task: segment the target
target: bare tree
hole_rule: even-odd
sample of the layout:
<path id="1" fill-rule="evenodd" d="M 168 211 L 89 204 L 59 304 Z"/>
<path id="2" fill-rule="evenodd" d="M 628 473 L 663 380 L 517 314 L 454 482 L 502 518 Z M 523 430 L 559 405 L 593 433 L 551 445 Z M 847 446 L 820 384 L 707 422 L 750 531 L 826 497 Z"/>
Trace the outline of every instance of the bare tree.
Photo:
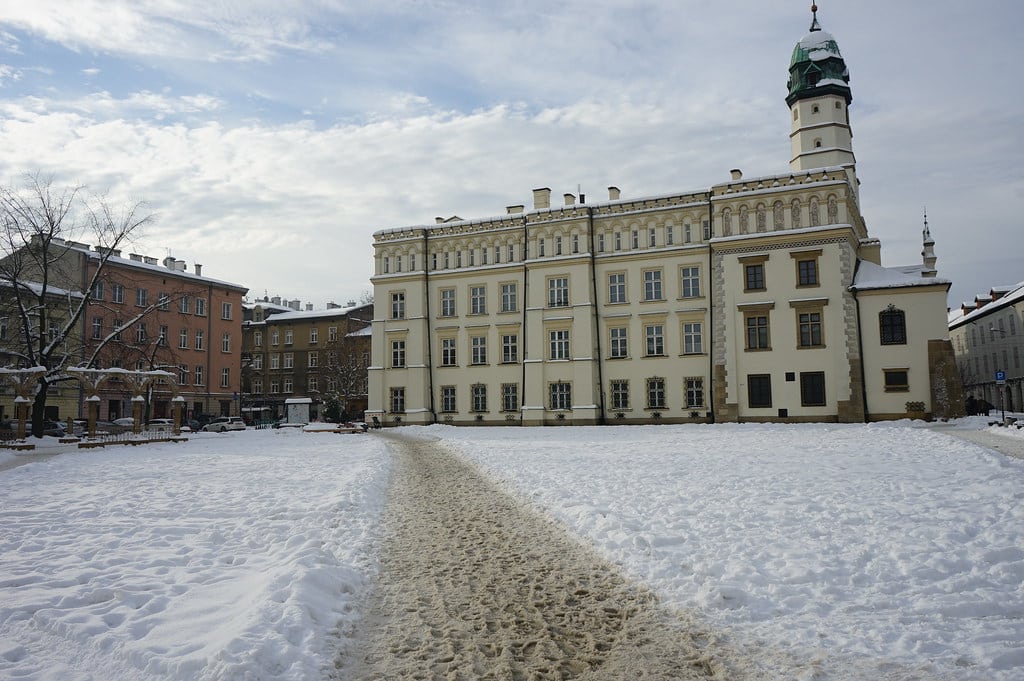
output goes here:
<path id="1" fill-rule="evenodd" d="M 363 325 L 352 320 L 346 320 L 347 332 L 339 333 L 336 339 L 328 341 L 324 346 L 327 353 L 326 366 L 321 368 L 320 376 L 327 381 L 328 393 L 334 393 L 344 411 L 348 412 L 351 399 L 366 394 L 367 376 L 369 364 L 369 349 L 368 338 L 364 336 L 352 336 L 347 334 L 360 329 Z"/>
<path id="2" fill-rule="evenodd" d="M 0 286 L 5 287 L 4 298 L 18 324 L 9 325 L 18 339 L 17 345 L 3 350 L 23 367 L 43 367 L 32 406 L 32 435 L 42 437 L 48 385 L 71 379 L 65 371 L 75 354 L 71 346 L 81 344 L 81 321 L 109 259 L 126 241 L 137 236 L 154 218 L 140 202 L 119 210 L 112 208 L 103 197 L 89 197 L 81 186 L 55 190 L 52 177 L 29 175 L 22 187 L 0 187 Z M 152 307 L 140 311 L 107 338 L 91 345 L 93 356 L 84 363 L 88 367 L 106 342 L 150 312 Z M 82 259 L 81 252 L 67 243 L 82 238 L 89 238 L 97 247 L 87 266 Z"/>

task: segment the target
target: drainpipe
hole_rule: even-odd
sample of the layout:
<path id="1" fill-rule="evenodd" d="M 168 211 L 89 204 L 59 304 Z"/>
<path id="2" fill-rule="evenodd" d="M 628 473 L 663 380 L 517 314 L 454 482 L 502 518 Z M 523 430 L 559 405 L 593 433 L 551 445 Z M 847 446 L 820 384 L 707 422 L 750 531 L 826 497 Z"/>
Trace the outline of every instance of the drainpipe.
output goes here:
<path id="1" fill-rule="evenodd" d="M 708 250 L 708 263 L 707 267 L 708 283 L 707 297 L 708 301 L 708 346 L 709 388 L 712 393 L 705 398 L 709 407 L 707 412 L 710 423 L 715 423 L 714 404 L 714 389 L 715 385 L 714 362 L 714 337 L 713 333 L 714 323 L 714 307 L 712 277 L 713 273 L 713 248 L 710 241 L 714 238 L 713 217 L 713 192 L 709 192 L 708 199 L 709 231 Z"/>
<path id="2" fill-rule="evenodd" d="M 600 311 L 598 305 L 598 291 L 596 277 L 596 253 L 592 207 L 586 207 L 588 224 L 590 259 L 590 275 L 592 287 L 592 304 L 594 323 L 599 394 L 599 406 L 598 425 L 606 425 L 605 408 L 606 410 L 603 376 L 603 357 L 601 343 L 602 336 L 600 318 Z"/>
<path id="3" fill-rule="evenodd" d="M 863 339 L 863 328 L 861 322 L 861 312 L 857 288 L 850 287 L 855 301 L 858 335 L 857 333 L 859 358 L 861 375 L 861 387 L 863 406 L 863 418 L 864 422 L 869 422 L 868 399 L 866 384 L 866 376 L 864 362 Z M 857 259 L 853 276 L 854 282 L 860 266 L 861 261 Z"/>
<path id="4" fill-rule="evenodd" d="M 525 404 L 526 384 L 527 335 L 528 279 L 527 265 L 528 255 L 528 230 L 527 217 L 524 213 L 523 219 L 523 241 L 522 245 L 523 279 L 523 297 L 521 306 L 521 322 L 523 342 L 521 365 L 521 381 L 522 389 L 520 395 L 520 426 L 524 425 L 525 420 L 522 409 Z"/>
<path id="5" fill-rule="evenodd" d="M 424 283 L 424 305 L 427 333 L 427 362 L 429 405 L 432 423 L 437 423 L 437 417 L 435 409 L 434 380 L 434 368 L 432 357 L 433 334 L 431 328 L 432 321 L 430 307 L 431 296 L 429 286 L 430 257 L 428 239 L 428 231 L 424 227 L 423 234 L 423 242 L 424 246 L 423 253 Z"/>

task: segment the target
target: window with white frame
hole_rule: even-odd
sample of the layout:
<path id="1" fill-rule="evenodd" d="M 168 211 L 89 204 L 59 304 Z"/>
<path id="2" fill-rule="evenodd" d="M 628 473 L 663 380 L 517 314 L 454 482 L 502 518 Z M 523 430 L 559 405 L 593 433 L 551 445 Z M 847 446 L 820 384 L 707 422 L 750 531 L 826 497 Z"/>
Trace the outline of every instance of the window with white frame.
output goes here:
<path id="1" fill-rule="evenodd" d="M 686 298 L 696 298 L 701 296 L 700 279 L 700 268 L 697 266 L 684 266 L 680 268 L 680 275 L 681 297 Z"/>
<path id="2" fill-rule="evenodd" d="M 608 300 L 609 304 L 627 303 L 626 280 L 626 275 L 623 271 L 616 273 L 612 273 L 608 275 Z"/>
<path id="3" fill-rule="evenodd" d="M 307 387 L 308 391 L 314 393 L 319 391 L 318 382 L 318 376 L 310 376 L 307 380 Z"/>
<path id="4" fill-rule="evenodd" d="M 115 282 L 111 287 L 111 301 L 114 303 L 119 303 L 119 304 L 124 302 L 124 286 Z"/>
<path id="5" fill-rule="evenodd" d="M 564 382 L 556 382 L 549 385 L 549 406 L 550 410 L 571 410 L 571 384 Z"/>
<path id="6" fill-rule="evenodd" d="M 189 345 L 188 338 L 188 328 L 181 328 L 179 332 L 179 349 L 187 349 Z"/>
<path id="7" fill-rule="evenodd" d="M 139 323 L 136 328 L 136 343 L 145 343 L 147 339 L 147 336 L 145 324 Z"/>
<path id="8" fill-rule="evenodd" d="M 228 388 L 231 386 L 230 377 L 230 368 L 224 367 L 221 371 L 221 381 L 220 388 Z"/>
<path id="9" fill-rule="evenodd" d="M 282 388 L 284 393 L 288 394 L 293 393 L 294 389 L 294 381 L 293 377 L 287 376 L 282 379 Z"/>
<path id="10" fill-rule="evenodd" d="M 280 339 L 280 334 L 279 330 L 275 329 L 271 331 L 271 344 L 275 346 L 279 345 Z"/>
<path id="11" fill-rule="evenodd" d="M 643 270 L 644 286 L 644 301 L 656 301 L 663 300 L 662 277 L 662 270 Z"/>
<path id="12" fill-rule="evenodd" d="M 310 351 L 308 354 L 308 368 L 314 368 L 318 367 L 318 351 Z"/>
<path id="13" fill-rule="evenodd" d="M 195 316 L 206 317 L 206 298 L 196 298 L 195 303 Z"/>
<path id="14" fill-rule="evenodd" d="M 682 326 L 683 338 L 683 354 L 703 354 L 702 322 L 683 322 Z"/>
<path id="15" fill-rule="evenodd" d="M 222 302 L 222 313 L 221 320 L 232 320 L 232 303 L 228 302 Z"/>
<path id="16" fill-rule="evenodd" d="M 252 368 L 255 370 L 262 370 L 263 366 L 263 355 L 257 353 L 252 356 Z"/>
<path id="17" fill-rule="evenodd" d="M 704 399 L 704 382 L 702 377 L 686 377 L 684 381 L 685 407 L 691 409 L 702 408 L 705 406 Z"/>
<path id="18" fill-rule="evenodd" d="M 405 318 L 405 292 L 393 292 L 391 295 L 391 319 L 401 319 Z"/>
<path id="19" fill-rule="evenodd" d="M 328 342 L 337 342 L 338 338 L 338 327 L 333 326 L 328 328 Z"/>
<path id="20" fill-rule="evenodd" d="M 178 366 L 179 374 L 178 378 L 179 386 L 187 385 L 190 375 L 189 366 L 186 364 L 182 364 Z"/>
<path id="21" fill-rule="evenodd" d="M 293 329 L 286 329 L 284 333 L 284 345 L 293 345 Z"/>
<path id="22" fill-rule="evenodd" d="M 457 366 L 456 338 L 442 338 L 440 342 L 441 344 L 441 362 L 442 366 Z"/>
<path id="23" fill-rule="evenodd" d="M 486 286 L 470 286 L 470 313 L 476 315 L 486 314 Z"/>
<path id="24" fill-rule="evenodd" d="M 630 408 L 629 399 L 629 380 L 620 379 L 611 381 L 610 386 L 611 405 L 612 409 L 621 410 L 625 410 Z"/>
<path id="25" fill-rule="evenodd" d="M 651 377 L 646 380 L 647 394 L 647 409 L 664 409 L 666 404 L 665 393 L 665 379 L 660 377 Z"/>
<path id="26" fill-rule="evenodd" d="M 310 344 L 318 344 L 318 327 L 311 327 L 309 331 L 309 340 Z"/>
<path id="27" fill-rule="evenodd" d="M 270 363 L 269 368 L 272 370 L 276 370 L 280 368 L 280 353 L 270 353 Z"/>
<path id="28" fill-rule="evenodd" d="M 628 357 L 628 332 L 627 327 L 613 327 L 609 329 L 610 335 L 610 358 L 624 358 Z"/>
<path id="29" fill-rule="evenodd" d="M 502 385 L 502 412 L 514 412 L 519 410 L 518 384 L 514 383 L 506 383 Z"/>
<path id="30" fill-rule="evenodd" d="M 662 356 L 665 354 L 664 347 L 664 328 L 662 324 L 650 324 L 645 327 L 646 351 L 646 356 Z"/>
<path id="31" fill-rule="evenodd" d="M 475 365 L 487 364 L 487 354 L 486 337 L 482 336 L 476 336 L 471 338 L 471 363 Z"/>
<path id="32" fill-rule="evenodd" d="M 283 354 L 283 369 L 290 369 L 294 368 L 294 353 L 289 352 Z"/>
<path id="33" fill-rule="evenodd" d="M 569 288 L 568 277 L 553 277 L 548 279 L 548 307 L 563 307 L 569 305 Z"/>
<path id="34" fill-rule="evenodd" d="M 189 314 L 191 307 L 191 298 L 187 295 L 182 295 L 178 301 L 179 312 L 185 314 Z"/>
<path id="35" fill-rule="evenodd" d="M 140 307 L 145 307 L 148 302 L 148 290 L 144 288 L 139 288 L 136 292 L 137 294 L 136 305 Z"/>
<path id="36" fill-rule="evenodd" d="M 518 362 L 518 336 L 515 334 L 502 334 L 502 363 L 514 363 Z"/>
<path id="37" fill-rule="evenodd" d="M 487 390 L 486 385 L 480 384 L 474 384 L 472 387 L 472 412 L 487 412 Z"/>
<path id="38" fill-rule="evenodd" d="M 456 397 L 457 395 L 455 386 L 441 386 L 441 413 L 452 413 L 457 411 L 457 406 Z"/>
<path id="39" fill-rule="evenodd" d="M 195 365 L 195 376 L 194 385 L 199 386 L 205 385 L 204 378 L 204 369 L 202 365 Z"/>
<path id="40" fill-rule="evenodd" d="M 391 344 L 391 354 L 392 358 L 391 365 L 394 368 L 406 367 L 406 345 L 405 340 L 394 340 Z"/>
<path id="41" fill-rule="evenodd" d="M 222 337 L 222 352 L 227 353 L 231 351 L 231 335 L 229 332 L 225 332 Z"/>
<path id="42" fill-rule="evenodd" d="M 454 317 L 456 314 L 455 293 L 455 289 L 451 288 L 440 290 L 440 300 L 441 306 L 440 315 L 443 317 Z"/>
<path id="43" fill-rule="evenodd" d="M 549 359 L 554 360 L 565 360 L 570 359 L 570 338 L 568 329 L 558 329 L 549 331 L 549 342 L 550 348 Z"/>
<path id="44" fill-rule="evenodd" d="M 501 303 L 501 308 L 502 312 L 515 312 L 517 309 L 517 283 L 510 282 L 501 285 L 502 294 Z"/>
<path id="45" fill-rule="evenodd" d="M 103 322 L 102 318 L 98 317 L 94 317 L 92 320 L 92 339 L 100 339 L 102 336 L 102 328 Z"/>
<path id="46" fill-rule="evenodd" d="M 160 292 L 158 295 L 158 308 L 162 311 L 167 311 L 169 308 L 170 299 L 168 295 L 164 292 Z"/>

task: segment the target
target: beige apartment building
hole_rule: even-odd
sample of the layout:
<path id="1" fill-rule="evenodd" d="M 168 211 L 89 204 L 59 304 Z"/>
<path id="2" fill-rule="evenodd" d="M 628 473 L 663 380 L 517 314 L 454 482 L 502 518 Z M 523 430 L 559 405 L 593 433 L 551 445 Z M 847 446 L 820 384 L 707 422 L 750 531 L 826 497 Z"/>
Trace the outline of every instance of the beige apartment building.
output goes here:
<path id="1" fill-rule="evenodd" d="M 628 199 L 614 186 L 599 203 L 567 192 L 555 206 L 548 188 L 534 189 L 532 207 L 509 205 L 503 215 L 478 219 L 437 218 L 434 224 L 375 232 L 374 309 L 368 415 L 387 423 L 521 424 L 530 425 L 736 421 L 861 421 L 947 413 L 956 372 L 946 334 L 946 295 L 950 282 L 936 277 L 934 243 L 925 224 L 921 262 L 905 267 L 882 267 L 880 243 L 869 234 L 861 212 L 848 109 L 852 98 L 846 66 L 833 37 L 820 29 L 815 16 L 810 33 L 796 45 L 790 66 L 789 109 L 793 153 L 786 173 L 746 179 L 740 171 L 706 189 Z"/>

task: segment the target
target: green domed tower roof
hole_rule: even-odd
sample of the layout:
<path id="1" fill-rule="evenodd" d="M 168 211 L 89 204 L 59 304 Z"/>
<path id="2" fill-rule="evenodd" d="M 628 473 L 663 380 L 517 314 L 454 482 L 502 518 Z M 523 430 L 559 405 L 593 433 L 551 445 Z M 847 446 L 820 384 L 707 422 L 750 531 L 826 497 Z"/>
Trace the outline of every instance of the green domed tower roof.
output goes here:
<path id="1" fill-rule="evenodd" d="M 788 84 L 789 92 L 786 101 L 791 106 L 798 100 L 830 94 L 835 94 L 845 98 L 847 105 L 852 101 L 852 94 L 849 87 L 849 73 L 836 41 L 832 35 L 822 30 L 816 17 L 817 5 L 812 5 L 813 18 L 809 33 L 797 43 L 793 51 L 789 69 L 790 77 Z"/>

